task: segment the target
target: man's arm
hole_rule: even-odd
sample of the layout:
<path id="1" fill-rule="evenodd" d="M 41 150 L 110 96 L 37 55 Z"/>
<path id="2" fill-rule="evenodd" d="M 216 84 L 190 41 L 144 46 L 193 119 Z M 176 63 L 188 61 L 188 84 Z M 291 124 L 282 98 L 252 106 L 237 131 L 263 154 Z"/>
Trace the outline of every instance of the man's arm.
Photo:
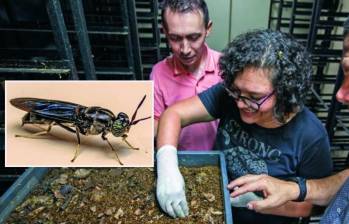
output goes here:
<path id="1" fill-rule="evenodd" d="M 306 198 L 306 200 L 308 200 L 317 205 L 327 205 L 338 191 L 343 184 L 349 176 L 349 169 L 343 170 L 345 171 L 340 172 L 335 175 L 331 176 L 321 179 L 311 180 L 307 181 L 307 186 L 308 192 Z"/>
<path id="2" fill-rule="evenodd" d="M 263 175 L 246 175 L 231 182 L 228 186 L 229 189 L 240 187 L 231 193 L 232 198 L 247 192 L 263 191 L 265 199 L 260 201 L 252 201 L 247 204 L 248 208 L 260 212 L 278 207 L 289 201 L 296 200 L 299 195 L 299 188 L 297 184 L 293 182 L 280 180 L 271 176 Z M 306 184 L 307 186 L 307 194 L 305 200 L 317 205 L 327 205 L 349 176 L 349 169 L 347 169 L 330 177 L 314 180 L 307 180 Z"/>
<path id="3" fill-rule="evenodd" d="M 284 204 L 278 207 L 267 209 L 262 209 L 258 212 L 265 214 L 268 214 L 281 216 L 292 217 L 306 217 L 310 216 L 313 205 L 309 202 L 297 202 L 289 201 Z"/>

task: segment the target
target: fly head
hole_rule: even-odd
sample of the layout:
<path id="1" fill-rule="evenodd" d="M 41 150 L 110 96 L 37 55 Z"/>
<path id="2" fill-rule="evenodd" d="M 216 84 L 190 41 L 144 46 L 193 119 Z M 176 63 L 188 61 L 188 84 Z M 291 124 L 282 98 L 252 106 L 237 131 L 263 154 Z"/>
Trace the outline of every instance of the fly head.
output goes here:
<path id="1" fill-rule="evenodd" d="M 111 131 L 114 136 L 119 137 L 128 132 L 130 125 L 130 121 L 128 115 L 122 112 L 120 112 L 117 116 L 112 125 Z"/>

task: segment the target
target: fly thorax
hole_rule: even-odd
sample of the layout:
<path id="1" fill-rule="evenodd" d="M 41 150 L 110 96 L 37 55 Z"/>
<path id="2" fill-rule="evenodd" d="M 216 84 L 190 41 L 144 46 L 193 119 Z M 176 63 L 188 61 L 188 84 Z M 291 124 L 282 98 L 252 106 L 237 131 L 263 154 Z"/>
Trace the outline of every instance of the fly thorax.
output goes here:
<path id="1" fill-rule="evenodd" d="M 93 125 L 92 124 L 88 130 L 88 134 L 93 135 L 97 135 L 101 133 L 102 131 L 103 130 Z"/>
<path id="2" fill-rule="evenodd" d="M 89 107 L 85 112 L 86 119 L 84 120 L 88 120 L 89 125 L 88 130 L 87 132 L 92 135 L 97 135 L 103 132 L 109 128 L 112 124 L 115 117 L 113 113 L 107 109 L 99 107 Z"/>

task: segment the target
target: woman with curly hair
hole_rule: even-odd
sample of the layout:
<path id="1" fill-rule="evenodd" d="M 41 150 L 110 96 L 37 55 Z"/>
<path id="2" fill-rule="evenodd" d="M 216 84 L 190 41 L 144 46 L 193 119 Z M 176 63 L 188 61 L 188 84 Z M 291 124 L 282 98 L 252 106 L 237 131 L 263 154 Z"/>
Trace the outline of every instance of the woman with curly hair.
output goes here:
<path id="1" fill-rule="evenodd" d="M 247 203 L 251 200 L 262 197 L 264 192 L 248 193 L 232 200 L 234 223 L 285 223 L 289 224 L 297 221 L 297 217 L 304 217 L 309 216 L 312 206 L 309 202 L 302 202 L 306 193 L 305 178 L 321 178 L 331 174 L 332 167 L 328 137 L 326 131 L 321 123 L 311 111 L 304 105 L 307 93 L 311 86 L 312 67 L 310 57 L 305 48 L 289 35 L 277 31 L 265 30 L 257 30 L 240 35 L 231 42 L 223 52 L 220 62 L 220 68 L 224 82 L 216 85 L 195 97 L 182 101 L 167 109 L 160 119 L 157 142 L 158 146 L 157 159 L 158 178 L 157 183 L 157 195 L 159 202 L 167 205 L 165 211 L 174 217 L 182 217 L 188 215 L 188 207 L 186 202 L 183 178 L 178 169 L 176 151 L 178 138 L 181 128 L 192 123 L 210 121 L 218 118 L 220 121 L 214 149 L 224 151 L 227 164 L 227 169 L 231 180 L 247 174 L 265 174 L 282 179 L 291 179 L 299 184 L 299 192 L 298 202 L 289 202 L 264 214 L 257 213 L 246 208 Z"/>

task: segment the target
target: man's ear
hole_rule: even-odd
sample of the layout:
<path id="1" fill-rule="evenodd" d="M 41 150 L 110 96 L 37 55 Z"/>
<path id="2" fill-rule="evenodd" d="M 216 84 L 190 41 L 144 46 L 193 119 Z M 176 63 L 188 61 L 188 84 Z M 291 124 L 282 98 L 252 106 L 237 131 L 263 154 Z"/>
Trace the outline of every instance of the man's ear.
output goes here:
<path id="1" fill-rule="evenodd" d="M 209 35 L 212 29 L 213 22 L 210 20 L 207 25 L 206 30 L 206 37 Z"/>

